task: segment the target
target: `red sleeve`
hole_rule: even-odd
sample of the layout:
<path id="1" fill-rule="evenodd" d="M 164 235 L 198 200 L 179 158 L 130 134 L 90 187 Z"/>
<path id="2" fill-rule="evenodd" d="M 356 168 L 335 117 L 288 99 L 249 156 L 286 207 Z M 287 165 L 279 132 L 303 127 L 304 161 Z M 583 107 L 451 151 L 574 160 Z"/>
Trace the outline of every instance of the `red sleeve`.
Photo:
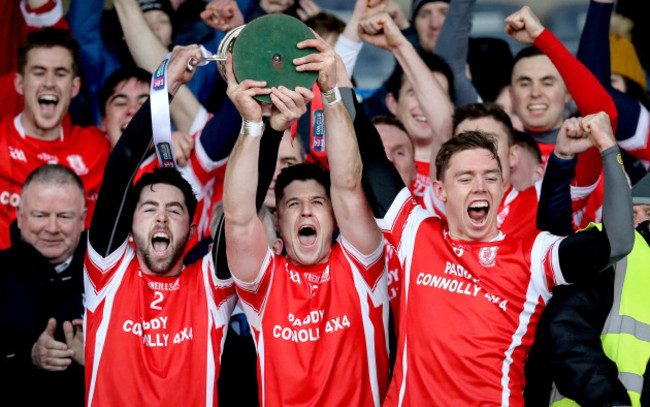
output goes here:
<path id="1" fill-rule="evenodd" d="M 579 110 L 583 116 L 603 111 L 608 114 L 612 128 L 615 134 L 618 116 L 614 101 L 597 79 L 589 70 L 573 56 L 549 30 L 545 29 L 535 41 L 534 45 L 547 55 L 558 70 Z M 573 186 L 595 188 L 602 169 L 602 164 L 598 150 L 593 148 L 578 156 L 578 163 L 576 169 L 576 177 L 573 182 Z"/>
<path id="2" fill-rule="evenodd" d="M 533 44 L 550 58 L 562 77 L 568 89 L 580 112 L 583 116 L 603 111 L 609 115 L 612 128 L 616 133 L 617 113 L 616 107 L 612 98 L 602 86 L 593 74 L 581 63 L 575 58 L 549 30 L 545 29 L 538 37 Z"/>

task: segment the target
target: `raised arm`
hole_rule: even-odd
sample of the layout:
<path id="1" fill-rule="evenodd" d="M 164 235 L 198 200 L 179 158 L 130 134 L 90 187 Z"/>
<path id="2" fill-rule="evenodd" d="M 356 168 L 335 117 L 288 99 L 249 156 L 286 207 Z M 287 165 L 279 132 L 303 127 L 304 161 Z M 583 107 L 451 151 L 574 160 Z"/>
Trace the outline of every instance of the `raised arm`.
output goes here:
<path id="1" fill-rule="evenodd" d="M 317 38 L 299 43 L 298 48 L 313 47 L 319 52 L 295 60 L 298 71 L 318 70 L 318 85 L 323 95 L 323 103 L 328 160 L 330 170 L 332 206 L 337 223 L 342 235 L 358 250 L 365 255 L 374 254 L 382 241 L 381 232 L 375 222 L 361 184 L 362 174 L 362 164 L 351 118 L 341 98 L 337 84 L 336 56 L 332 48 L 318 35 Z M 338 75 L 346 75 L 344 71 Z"/>
<path id="2" fill-rule="evenodd" d="M 589 6 L 587 16 L 580 40 L 577 57 L 596 77 L 614 100 L 619 117 L 616 133 L 616 137 L 621 146 L 637 158 L 650 160 L 650 145 L 647 139 L 647 128 L 639 129 L 643 113 L 647 119 L 647 110 L 636 100 L 611 86 L 611 65 L 609 31 L 611 14 L 613 9 L 613 0 L 591 0 Z"/>
<path id="3" fill-rule="evenodd" d="M 156 70 L 160 61 L 164 58 L 168 51 L 153 33 L 146 21 L 141 9 L 136 0 L 114 0 L 113 2 L 119 18 L 128 48 L 134 60 L 138 66 L 152 73 Z M 170 109 L 171 119 L 178 130 L 189 132 L 193 122 L 201 107 L 200 103 L 187 87 L 183 85 L 175 97 Z"/>
<path id="4" fill-rule="evenodd" d="M 94 250 L 103 257 L 108 256 L 125 241 L 131 228 L 132 218 L 132 212 L 129 207 L 132 203 L 132 183 L 136 173 L 147 154 L 152 140 L 151 117 L 150 104 L 148 100 L 142 106 L 128 125 L 109 157 L 105 170 L 105 174 L 100 191 L 89 231 L 89 241 Z M 183 84 L 190 80 L 194 72 L 187 69 L 188 62 L 192 57 L 196 58 L 200 56 L 199 48 L 195 45 L 186 47 L 175 47 L 167 68 L 168 92 L 173 96 Z"/>
<path id="5" fill-rule="evenodd" d="M 411 43 L 407 40 L 387 13 L 382 13 L 361 22 L 360 29 L 361 38 L 373 45 L 391 51 L 404 71 L 406 77 L 412 85 L 417 99 L 430 127 L 434 133 L 434 138 L 441 143 L 451 137 L 453 106 L 447 94 L 442 88 L 429 69 L 419 56 Z"/>
<path id="6" fill-rule="evenodd" d="M 520 42 L 527 45 L 534 45 L 548 56 L 561 75 L 568 89 L 580 112 L 584 116 L 597 113 L 602 111 L 608 115 L 612 129 L 616 132 L 617 116 L 617 111 L 612 99 L 592 73 L 573 56 L 549 30 L 545 29 L 537 17 L 527 5 L 506 19 L 506 32 Z"/>
<path id="7" fill-rule="evenodd" d="M 448 63 L 452 70 L 454 78 L 454 93 L 453 97 L 455 105 L 459 107 L 472 103 L 479 102 L 480 98 L 474 86 L 466 74 L 466 67 L 469 44 L 469 39 L 472 23 L 473 12 L 476 0 L 452 0 L 446 15 L 434 48 L 434 52 L 441 57 Z"/>
<path id="8" fill-rule="evenodd" d="M 602 112 L 597 114 L 587 116 L 581 119 L 580 127 L 589 138 L 594 146 L 600 151 L 603 160 L 604 178 L 603 225 L 601 232 L 593 230 L 577 233 L 564 239 L 559 245 L 559 261 L 563 273 L 567 282 L 574 282 L 586 277 L 591 273 L 601 271 L 610 266 L 628 254 L 632 249 L 634 238 L 631 195 L 620 157 L 620 151 L 617 146 L 606 114 Z"/>
<path id="9" fill-rule="evenodd" d="M 227 94 L 243 118 L 242 130 L 230 156 L 225 178 L 223 200 L 225 223 L 226 252 L 230 269 L 235 277 L 244 282 L 253 282 L 258 275 L 268 247 L 265 229 L 257 215 L 256 199 L 258 188 L 258 159 L 263 125 L 262 118 L 262 107 L 253 97 L 257 95 L 270 94 L 274 107 L 268 124 L 277 131 L 284 131 L 302 114 L 306 111 L 306 103 L 314 96 L 308 89 L 298 88 L 294 91 L 284 88 L 265 89 L 266 82 L 247 80 L 237 84 L 232 71 L 231 55 L 227 62 L 228 84 Z"/>

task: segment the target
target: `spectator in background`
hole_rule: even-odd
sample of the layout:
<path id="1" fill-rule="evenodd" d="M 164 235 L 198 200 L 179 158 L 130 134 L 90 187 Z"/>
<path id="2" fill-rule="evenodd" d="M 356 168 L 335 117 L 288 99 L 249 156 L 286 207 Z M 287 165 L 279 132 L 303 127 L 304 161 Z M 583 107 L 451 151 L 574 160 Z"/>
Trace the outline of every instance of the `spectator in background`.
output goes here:
<path id="1" fill-rule="evenodd" d="M 450 138 L 451 134 L 453 107 L 450 97 L 453 93 L 453 75 L 447 64 L 434 54 L 418 54 L 387 13 L 381 13 L 360 22 L 360 37 L 369 43 L 391 51 L 395 56 L 399 63 L 388 81 L 387 88 L 386 104 L 389 109 L 403 124 L 414 145 L 418 174 L 411 188 L 415 197 L 421 197 L 435 175 L 434 167 L 430 165 L 431 157 L 436 154 L 441 144 Z"/>
<path id="2" fill-rule="evenodd" d="M 3 91 L 3 96 L 0 105 L 0 119 L 8 115 L 13 116 L 21 112 L 23 105 L 23 96 L 14 91 L 13 81 L 18 67 L 17 57 L 19 48 L 27 34 L 45 26 L 50 26 L 67 30 L 68 26 L 63 17 L 63 12 L 60 0 L 17 0 L 15 1 L 4 1 L 0 2 L 0 53 L 2 57 L 0 64 L 0 87 Z"/>
<path id="3" fill-rule="evenodd" d="M 84 401 L 84 372 L 82 320 L 83 312 L 83 263 L 86 246 L 84 224 L 86 213 L 83 184 L 79 176 L 63 165 L 47 163 L 29 174 L 22 188 L 22 198 L 18 211 L 18 217 L 9 227 L 11 234 L 11 247 L 0 252 L 0 331 L 0 370 L 2 374 L 2 405 L 57 405 L 82 406 Z"/>
<path id="4" fill-rule="evenodd" d="M 544 166 L 542 162 L 541 153 L 538 144 L 529 134 L 514 130 L 514 142 L 518 152 L 518 160 L 516 164 L 511 167 L 511 180 L 513 185 L 517 190 L 522 191 L 534 185 L 543 178 L 544 172 Z"/>
<path id="5" fill-rule="evenodd" d="M 124 67 L 118 69 L 110 75 L 104 83 L 99 93 L 99 104 L 101 116 L 101 129 L 106 135 L 111 146 L 114 147 L 129 122 L 142 105 L 149 97 L 150 84 L 151 74 L 140 68 L 130 68 Z"/>
<path id="6" fill-rule="evenodd" d="M 401 122 L 396 118 L 392 116 L 375 116 L 372 120 L 381 138 L 387 157 L 393 164 L 399 173 L 405 185 L 411 185 L 415 179 L 417 174 L 417 168 L 415 160 L 415 149 L 413 143 Z"/>
<path id="7" fill-rule="evenodd" d="M 93 209 L 109 150 L 109 143 L 97 127 L 82 128 L 71 124 L 66 118 L 70 101 L 79 91 L 80 79 L 77 74 L 79 63 L 78 45 L 68 31 L 52 28 L 45 28 L 29 34 L 19 51 L 19 69 L 14 82 L 16 91 L 24 96 L 23 112 L 15 117 L 6 117 L 0 124 L 0 135 L 6 146 L 0 153 L 0 187 L 2 191 L 0 218 L 0 248 L 9 247 L 8 226 L 15 217 L 14 209 L 19 205 L 21 187 L 28 174 L 44 163 L 60 163 L 70 168 L 82 178 L 86 192 L 86 206 L 90 215 Z"/>

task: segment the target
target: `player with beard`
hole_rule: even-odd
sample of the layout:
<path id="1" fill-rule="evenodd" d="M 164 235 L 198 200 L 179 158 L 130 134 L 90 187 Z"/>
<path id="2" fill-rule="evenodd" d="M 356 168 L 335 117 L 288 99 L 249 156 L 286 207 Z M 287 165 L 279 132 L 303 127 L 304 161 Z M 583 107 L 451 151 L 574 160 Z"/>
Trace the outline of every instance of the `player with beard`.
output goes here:
<path id="1" fill-rule="evenodd" d="M 132 181 L 151 145 L 151 115 L 149 102 L 145 102 L 127 127 L 111 154 L 106 170 L 111 176 L 104 179 L 89 232 L 88 251 L 85 262 L 85 328 L 86 388 L 88 405 L 101 405 L 213 406 L 217 404 L 216 381 L 220 371 L 220 359 L 228 322 L 236 297 L 232 280 L 217 278 L 212 254 L 208 254 L 195 263 L 184 267 L 182 260 L 187 242 L 195 232 L 196 226 L 192 221 L 197 202 L 189 183 L 174 169 L 164 169 L 145 174 L 134 187 Z M 192 77 L 193 71 L 187 70 L 188 62 L 195 67 L 200 54 L 198 46 L 175 47 L 167 68 L 168 91 L 173 95 Z M 289 110 L 274 122 L 283 132 L 302 111 Z M 302 96 L 290 91 L 287 96 L 302 100 Z M 134 238 L 134 248 L 129 243 L 129 234 Z"/>

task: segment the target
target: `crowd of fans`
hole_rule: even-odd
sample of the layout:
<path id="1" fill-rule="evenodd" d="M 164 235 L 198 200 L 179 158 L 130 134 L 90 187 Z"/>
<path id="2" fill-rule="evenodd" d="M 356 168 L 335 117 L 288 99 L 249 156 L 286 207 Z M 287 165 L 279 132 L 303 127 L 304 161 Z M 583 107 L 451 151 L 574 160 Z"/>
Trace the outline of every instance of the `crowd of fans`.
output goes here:
<path id="1" fill-rule="evenodd" d="M 630 21 L 614 12 L 614 0 L 590 0 L 577 56 L 572 55 L 527 5 L 503 21 L 504 31 L 526 47 L 513 55 L 504 40 L 470 37 L 475 0 L 413 0 L 408 13 L 391 0 L 357 0 L 347 23 L 320 8 L 314 0 L 114 0 L 108 11 L 101 0 L 71 1 L 65 14 L 61 0 L 0 0 L 0 93 L 0 367 L 3 405 L 250 405 L 307 406 L 536 405 L 650 406 L 650 304 L 646 293 L 650 283 L 650 123 L 646 76 L 629 35 Z M 315 38 L 295 42 L 309 54 L 291 61 L 296 70 L 318 73 L 313 88 L 266 87 L 265 81 L 236 80 L 230 54 L 221 75 L 216 63 L 202 63 L 202 48 L 215 52 L 227 32 L 262 15 L 282 13 L 298 18 L 314 31 Z M 377 89 L 355 89 L 356 63 L 365 43 L 390 51 L 396 62 L 393 73 Z M 166 167 L 158 133 L 161 105 L 150 98 L 163 69 L 168 99 L 174 169 Z"/>

